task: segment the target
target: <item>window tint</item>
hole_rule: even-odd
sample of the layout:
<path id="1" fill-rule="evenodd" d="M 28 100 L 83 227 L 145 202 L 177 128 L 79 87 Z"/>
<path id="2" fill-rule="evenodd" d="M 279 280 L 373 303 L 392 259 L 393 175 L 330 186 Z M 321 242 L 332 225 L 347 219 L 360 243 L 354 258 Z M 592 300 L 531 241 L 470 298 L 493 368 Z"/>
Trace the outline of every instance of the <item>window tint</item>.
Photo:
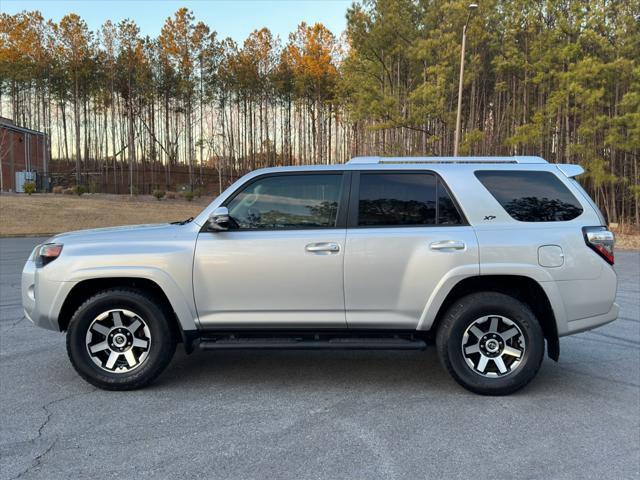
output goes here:
<path id="1" fill-rule="evenodd" d="M 547 172 L 525 171 L 478 171 L 474 174 L 510 215 L 516 220 L 528 222 L 565 221 L 578 217 L 583 211 L 579 202 L 566 187 L 553 173 Z"/>
<path id="2" fill-rule="evenodd" d="M 253 182 L 231 200 L 227 206 L 231 217 L 238 225 L 239 229 L 282 229 L 334 227 L 336 222 L 342 174 L 308 174 L 306 175 L 287 175 L 266 177 Z"/>
<path id="3" fill-rule="evenodd" d="M 459 225 L 463 223 L 460 215 L 452 199 L 442 181 L 438 179 L 438 224 L 445 225 Z"/>
<path id="4" fill-rule="evenodd" d="M 419 174 L 409 173 L 392 174 L 364 173 L 360 176 L 358 215 L 358 226 L 365 226 L 429 225 L 436 223 L 436 177 L 431 174 Z"/>
<path id="5" fill-rule="evenodd" d="M 604 214 L 589 195 L 582 186 L 575 178 L 571 178 L 572 184 L 579 190 L 590 205 L 596 212 L 599 218 L 602 225 L 608 225 L 609 223 L 606 218 Z"/>

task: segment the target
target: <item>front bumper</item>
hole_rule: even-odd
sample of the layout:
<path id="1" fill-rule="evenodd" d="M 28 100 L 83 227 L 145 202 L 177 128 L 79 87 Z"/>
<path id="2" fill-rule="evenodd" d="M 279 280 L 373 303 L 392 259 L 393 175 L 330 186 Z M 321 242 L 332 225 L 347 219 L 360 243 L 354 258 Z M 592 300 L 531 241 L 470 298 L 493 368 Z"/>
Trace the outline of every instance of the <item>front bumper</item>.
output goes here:
<path id="1" fill-rule="evenodd" d="M 73 286 L 73 282 L 58 281 L 49 279 L 46 274 L 36 267 L 35 263 L 30 258 L 26 263 L 23 269 L 21 282 L 22 298 L 22 303 L 25 317 L 35 325 L 50 330 L 60 331 L 58 323 L 58 315 L 62 307 L 62 303 Z"/>

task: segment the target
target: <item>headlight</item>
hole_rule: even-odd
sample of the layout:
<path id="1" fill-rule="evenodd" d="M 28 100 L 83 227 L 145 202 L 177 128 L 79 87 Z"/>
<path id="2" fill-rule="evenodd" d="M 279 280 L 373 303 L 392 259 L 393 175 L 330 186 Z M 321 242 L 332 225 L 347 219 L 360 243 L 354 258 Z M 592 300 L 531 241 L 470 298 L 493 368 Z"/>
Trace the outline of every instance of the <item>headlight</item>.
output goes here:
<path id="1" fill-rule="evenodd" d="M 37 267 L 42 267 L 46 265 L 54 260 L 60 256 L 63 246 L 62 244 L 52 243 L 44 244 L 37 248 L 34 253 L 34 259 Z"/>

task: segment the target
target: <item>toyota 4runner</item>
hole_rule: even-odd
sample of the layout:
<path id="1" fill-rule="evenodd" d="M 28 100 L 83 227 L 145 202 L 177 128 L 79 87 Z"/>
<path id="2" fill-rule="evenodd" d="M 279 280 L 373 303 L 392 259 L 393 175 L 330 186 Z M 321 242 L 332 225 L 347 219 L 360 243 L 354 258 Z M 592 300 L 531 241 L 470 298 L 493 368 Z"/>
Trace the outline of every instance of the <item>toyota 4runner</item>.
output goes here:
<path id="1" fill-rule="evenodd" d="M 614 238 L 596 205 L 573 178 L 584 171 L 577 165 L 550 164 L 538 157 L 391 158 L 359 157 L 343 165 L 271 168 L 255 171 L 238 180 L 193 219 L 174 223 L 88 230 L 57 235 L 36 247 L 25 265 L 22 278 L 22 296 L 26 316 L 38 326 L 66 333 L 68 354 L 75 369 L 87 381 L 104 389 L 121 390 L 139 388 L 151 382 L 167 367 L 179 342 L 189 353 L 194 349 L 423 349 L 434 341 L 441 362 L 458 383 L 477 394 L 506 395 L 525 386 L 538 372 L 545 350 L 554 361 L 559 357 L 559 338 L 602 325 L 617 318 Z"/>

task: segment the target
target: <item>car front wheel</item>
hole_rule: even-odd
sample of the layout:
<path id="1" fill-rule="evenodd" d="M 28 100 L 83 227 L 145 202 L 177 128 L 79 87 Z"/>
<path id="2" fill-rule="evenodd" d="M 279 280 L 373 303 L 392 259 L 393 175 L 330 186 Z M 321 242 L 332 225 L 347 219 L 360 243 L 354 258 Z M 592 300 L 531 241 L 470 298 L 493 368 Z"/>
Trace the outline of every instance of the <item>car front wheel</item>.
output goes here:
<path id="1" fill-rule="evenodd" d="M 141 291 L 126 288 L 115 288 L 100 292 L 85 301 L 75 312 L 70 322 L 67 334 L 67 349 L 71 362 L 78 373 L 88 382 L 100 388 L 110 390 L 129 390 L 143 387 L 156 379 L 169 363 L 175 351 L 176 341 L 169 326 L 167 313 L 160 308 L 154 298 Z"/>
<path id="2" fill-rule="evenodd" d="M 442 363 L 456 381 L 465 388 L 476 393 L 487 395 L 506 395 L 521 389 L 533 379 L 539 370 L 544 354 L 544 338 L 542 330 L 535 316 L 527 305 L 513 297 L 499 292 L 479 292 L 464 297 L 458 300 L 449 308 L 438 330 L 436 339 L 438 354 Z"/>

